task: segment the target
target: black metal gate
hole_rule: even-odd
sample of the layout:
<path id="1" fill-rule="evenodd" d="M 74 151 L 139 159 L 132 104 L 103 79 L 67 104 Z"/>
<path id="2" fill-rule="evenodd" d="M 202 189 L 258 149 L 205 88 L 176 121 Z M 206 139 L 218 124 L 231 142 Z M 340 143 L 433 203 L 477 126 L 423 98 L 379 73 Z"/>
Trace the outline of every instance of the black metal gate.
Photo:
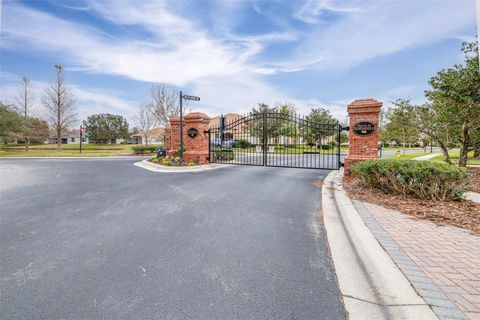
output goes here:
<path id="1" fill-rule="evenodd" d="M 231 119 L 221 116 L 216 123 L 212 123 L 208 132 L 210 141 L 209 150 L 210 162 L 246 165 L 323 169 L 337 169 L 341 166 L 340 139 L 342 128 L 336 120 L 328 123 L 318 123 L 309 118 L 289 113 L 276 112 L 250 113 L 249 115 Z"/>

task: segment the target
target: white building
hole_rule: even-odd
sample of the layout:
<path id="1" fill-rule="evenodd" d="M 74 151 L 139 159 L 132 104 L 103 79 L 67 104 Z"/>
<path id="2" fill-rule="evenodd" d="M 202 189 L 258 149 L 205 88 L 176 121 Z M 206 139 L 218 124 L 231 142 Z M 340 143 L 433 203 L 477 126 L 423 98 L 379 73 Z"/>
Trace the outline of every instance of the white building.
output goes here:
<path id="1" fill-rule="evenodd" d="M 80 144 L 80 132 L 79 128 L 74 130 L 70 130 L 64 133 L 61 138 L 62 140 L 61 144 Z M 57 142 L 57 138 L 56 133 L 52 133 L 48 140 L 48 142 L 52 144 L 56 144 Z M 84 134 L 83 132 L 82 139 L 82 143 L 87 144 L 89 143 L 88 137 L 85 132 Z"/>

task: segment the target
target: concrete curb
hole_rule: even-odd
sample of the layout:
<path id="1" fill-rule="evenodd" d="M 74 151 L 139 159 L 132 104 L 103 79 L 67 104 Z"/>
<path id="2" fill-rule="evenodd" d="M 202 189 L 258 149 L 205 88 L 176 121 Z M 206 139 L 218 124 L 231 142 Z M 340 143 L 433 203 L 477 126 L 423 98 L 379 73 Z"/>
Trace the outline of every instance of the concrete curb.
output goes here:
<path id="1" fill-rule="evenodd" d="M 195 172 L 199 172 L 217 169 L 232 166 L 227 164 L 211 164 L 199 166 L 187 167 L 170 167 L 158 165 L 154 164 L 147 160 L 145 160 L 138 162 L 134 163 L 135 166 L 154 172 L 163 173 L 180 173 Z"/>
<path id="2" fill-rule="evenodd" d="M 343 171 L 332 171 L 325 180 L 322 190 L 322 207 L 326 232 L 341 292 L 349 319 L 438 319 L 428 305 L 415 291 L 408 280 L 381 246 L 370 230 L 366 225 L 343 189 L 342 182 Z"/>

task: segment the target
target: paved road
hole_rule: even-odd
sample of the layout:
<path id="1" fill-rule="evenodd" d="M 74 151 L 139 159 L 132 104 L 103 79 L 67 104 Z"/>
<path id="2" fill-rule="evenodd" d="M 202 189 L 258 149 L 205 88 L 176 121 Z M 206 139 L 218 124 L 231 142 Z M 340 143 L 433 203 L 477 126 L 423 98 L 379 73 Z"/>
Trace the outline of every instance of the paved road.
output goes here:
<path id="1" fill-rule="evenodd" d="M 124 159 L 114 160 L 15 160 L 1 159 L 0 164 L 1 233 L 0 280 L 1 293 L 0 314 L 2 319 L 315 319 L 345 319 L 332 265 L 319 216 L 321 195 L 317 180 L 325 176 L 328 171 L 238 166 L 197 173 L 177 174 L 158 174 L 133 166 L 133 161 Z"/>

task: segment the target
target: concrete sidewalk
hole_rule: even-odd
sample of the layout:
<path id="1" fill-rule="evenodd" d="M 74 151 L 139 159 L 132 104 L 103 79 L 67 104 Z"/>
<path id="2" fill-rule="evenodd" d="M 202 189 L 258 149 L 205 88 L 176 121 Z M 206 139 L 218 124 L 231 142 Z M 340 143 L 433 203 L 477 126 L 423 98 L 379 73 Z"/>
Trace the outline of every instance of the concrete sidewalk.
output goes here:
<path id="1" fill-rule="evenodd" d="M 431 308 L 438 319 L 480 319 L 480 237 L 471 234 L 459 228 L 438 226 L 429 221 L 416 219 L 407 215 L 372 204 L 354 200 L 353 204 L 354 210 L 350 210 L 349 216 L 360 215 L 360 223 L 367 228 L 381 247 L 383 252 L 389 257 L 419 295 Z M 393 270 L 384 268 L 380 260 L 375 260 L 377 273 L 372 273 L 371 277 L 398 277 L 391 274 Z M 335 185 L 335 192 L 340 192 L 346 196 L 342 188 L 341 177 L 337 177 Z M 328 214 L 325 212 L 327 233 L 331 244 L 331 224 L 327 223 Z M 332 255 L 336 269 L 339 261 L 335 261 L 335 248 L 332 248 Z M 414 317 L 404 319 L 422 319 L 426 317 L 419 314 Z M 351 201 L 347 198 L 341 200 L 341 204 Z M 340 273 L 338 276 L 342 293 L 343 293 Z"/>
<path id="2" fill-rule="evenodd" d="M 381 246 L 367 225 L 363 222 L 361 217 L 351 201 L 346 195 L 342 187 L 342 171 L 332 171 L 325 180 L 322 190 L 322 208 L 328 241 L 338 280 L 341 293 L 349 319 L 438 319 L 423 298 L 419 296 L 405 276 L 393 262 L 391 258 Z"/>
<path id="3" fill-rule="evenodd" d="M 396 249 L 389 252 L 393 260 L 405 274 L 420 295 L 432 306 L 434 311 L 440 319 L 480 319 L 480 237 L 471 234 L 461 228 L 438 226 L 427 220 L 419 220 L 396 211 L 387 209 L 380 206 L 358 201 L 354 201 L 356 207 L 359 208 L 365 221 L 373 221 L 383 230 L 387 238 L 372 230 L 381 244 L 387 251 L 395 245 Z M 409 259 L 416 266 L 414 271 L 399 258 Z"/>
<path id="4" fill-rule="evenodd" d="M 439 153 L 432 153 L 432 154 L 421 156 L 413 158 L 412 159 L 412 160 L 421 161 L 426 161 L 431 159 L 439 155 L 442 155 Z"/>

